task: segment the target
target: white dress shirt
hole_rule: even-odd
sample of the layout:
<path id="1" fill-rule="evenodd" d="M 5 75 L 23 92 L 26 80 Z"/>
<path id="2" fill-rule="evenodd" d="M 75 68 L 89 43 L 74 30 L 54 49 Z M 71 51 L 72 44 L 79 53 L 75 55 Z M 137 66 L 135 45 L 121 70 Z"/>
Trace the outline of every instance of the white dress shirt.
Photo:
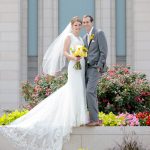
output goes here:
<path id="1" fill-rule="evenodd" d="M 88 46 L 90 42 L 90 37 L 92 33 L 93 28 L 93 26 L 88 34 L 87 32 L 87 34 L 88 40 L 87 38 L 88 42 Z"/>

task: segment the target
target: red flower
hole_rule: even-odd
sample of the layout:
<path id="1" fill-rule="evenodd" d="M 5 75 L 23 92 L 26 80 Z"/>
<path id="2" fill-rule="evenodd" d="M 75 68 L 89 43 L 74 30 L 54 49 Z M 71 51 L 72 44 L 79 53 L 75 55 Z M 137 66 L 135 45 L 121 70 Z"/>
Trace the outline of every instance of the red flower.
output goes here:
<path id="1" fill-rule="evenodd" d="M 136 114 L 136 117 L 140 119 L 144 119 L 146 117 L 144 113 L 140 112 Z"/>
<path id="2" fill-rule="evenodd" d="M 34 83 L 36 83 L 40 80 L 40 76 L 38 75 L 37 75 L 34 80 Z"/>
<path id="3" fill-rule="evenodd" d="M 150 116 L 149 116 L 146 121 L 146 125 L 150 126 Z"/>
<path id="4" fill-rule="evenodd" d="M 144 96 L 150 96 L 150 92 L 143 92 L 145 91 L 141 92 L 141 95 Z"/>
<path id="5" fill-rule="evenodd" d="M 129 73 L 129 69 L 127 68 L 123 68 L 123 70 L 125 73 Z"/>
<path id="6" fill-rule="evenodd" d="M 141 96 L 136 96 L 135 99 L 135 101 L 140 102 L 140 103 L 144 101 L 143 97 L 142 99 Z"/>
<path id="7" fill-rule="evenodd" d="M 105 103 L 109 102 L 108 101 L 108 99 L 103 99 L 102 101 Z"/>
<path id="8" fill-rule="evenodd" d="M 109 76 L 114 76 L 115 74 L 115 70 L 109 70 L 108 72 Z"/>
<path id="9" fill-rule="evenodd" d="M 150 112 L 140 112 L 136 114 L 136 117 L 139 118 L 139 121 L 140 119 L 143 124 L 144 125 L 150 126 Z"/>

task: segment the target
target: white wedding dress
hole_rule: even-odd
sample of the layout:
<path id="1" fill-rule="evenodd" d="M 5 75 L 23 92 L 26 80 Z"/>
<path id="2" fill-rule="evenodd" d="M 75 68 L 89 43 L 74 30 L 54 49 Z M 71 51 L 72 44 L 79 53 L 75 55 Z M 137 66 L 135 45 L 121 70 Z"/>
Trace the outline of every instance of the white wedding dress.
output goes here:
<path id="1" fill-rule="evenodd" d="M 68 140 L 73 127 L 77 127 L 84 124 L 88 123 L 88 115 L 86 103 L 85 88 L 85 66 L 84 57 L 80 60 L 82 68 L 81 70 L 75 70 L 73 67 L 75 63 L 74 61 L 70 61 L 68 65 L 68 80 L 66 84 L 51 95 L 46 98 L 29 112 L 25 115 L 11 123 L 11 124 L 6 126 L 0 127 L 0 134 L 6 137 L 17 147 L 21 150 L 62 150 L 63 145 L 64 141 Z M 71 38 L 71 47 L 78 45 L 83 45 L 83 40 L 79 37 L 75 37 L 71 32 L 69 35 Z"/>

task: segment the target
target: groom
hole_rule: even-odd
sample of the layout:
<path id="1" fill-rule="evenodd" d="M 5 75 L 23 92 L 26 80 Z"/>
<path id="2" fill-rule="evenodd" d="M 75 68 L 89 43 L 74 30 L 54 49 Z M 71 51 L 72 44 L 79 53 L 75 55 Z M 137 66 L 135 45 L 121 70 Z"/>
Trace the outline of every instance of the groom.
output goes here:
<path id="1" fill-rule="evenodd" d="M 94 27 L 93 26 L 93 17 L 89 15 L 85 15 L 84 17 L 83 15 L 83 25 L 87 33 L 83 38 L 85 46 L 88 48 L 88 55 L 86 59 L 85 75 L 86 83 L 86 88 L 87 104 L 89 112 L 90 120 L 90 122 L 86 125 L 91 126 L 95 126 L 100 125 L 100 122 L 98 118 L 98 109 L 97 90 L 97 85 L 100 78 L 106 67 L 107 48 L 107 44 L 104 32 L 99 29 L 97 29 Z"/>

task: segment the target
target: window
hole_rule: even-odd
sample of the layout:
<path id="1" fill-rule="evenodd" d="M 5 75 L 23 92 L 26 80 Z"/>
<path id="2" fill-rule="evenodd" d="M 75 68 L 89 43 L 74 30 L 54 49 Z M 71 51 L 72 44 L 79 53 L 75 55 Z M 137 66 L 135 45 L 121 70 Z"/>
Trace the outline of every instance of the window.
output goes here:
<path id="1" fill-rule="evenodd" d="M 116 63 L 123 64 L 127 63 L 126 62 L 126 1 L 124 0 L 116 0 Z"/>
<path id="2" fill-rule="evenodd" d="M 28 80 L 33 81 L 33 79 L 36 75 L 38 71 L 38 0 L 28 0 L 28 45 L 27 47 L 28 51 L 27 49 L 28 61 L 28 74 L 27 76 Z"/>
<path id="3" fill-rule="evenodd" d="M 37 45 L 38 41 L 38 1 L 36 0 L 28 0 L 28 56 L 37 56 L 38 50 L 37 52 L 38 47 L 38 43 Z"/>
<path id="4" fill-rule="evenodd" d="M 82 20 L 82 16 L 86 14 L 90 15 L 94 17 L 94 8 L 95 4 L 93 0 L 77 0 L 73 1 L 69 0 L 59 0 L 59 33 L 62 32 L 69 22 L 73 16 L 77 16 L 81 17 Z"/>

